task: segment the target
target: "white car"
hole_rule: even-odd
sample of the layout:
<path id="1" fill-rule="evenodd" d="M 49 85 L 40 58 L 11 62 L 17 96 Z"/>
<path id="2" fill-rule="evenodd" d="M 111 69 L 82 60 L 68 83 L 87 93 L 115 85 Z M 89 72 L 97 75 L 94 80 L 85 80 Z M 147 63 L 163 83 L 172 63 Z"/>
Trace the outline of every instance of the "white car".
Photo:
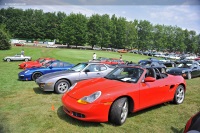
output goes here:
<path id="1" fill-rule="evenodd" d="M 46 48 L 57 48 L 57 46 L 55 45 L 47 45 Z"/>
<path id="2" fill-rule="evenodd" d="M 20 54 L 17 54 L 13 56 L 8 56 L 3 59 L 3 60 L 8 62 L 13 61 L 30 61 L 31 59 L 31 57 L 29 56 L 24 56 Z"/>

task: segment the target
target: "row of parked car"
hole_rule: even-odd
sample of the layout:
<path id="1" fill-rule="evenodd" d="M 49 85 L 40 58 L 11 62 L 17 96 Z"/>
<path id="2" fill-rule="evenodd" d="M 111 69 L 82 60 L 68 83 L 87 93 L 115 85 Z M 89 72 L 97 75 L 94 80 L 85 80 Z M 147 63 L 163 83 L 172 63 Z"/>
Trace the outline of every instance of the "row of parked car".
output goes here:
<path id="1" fill-rule="evenodd" d="M 136 112 L 145 108 L 170 101 L 176 104 L 180 104 L 184 101 L 186 89 L 186 83 L 181 72 L 181 76 L 176 76 L 166 73 L 166 66 L 157 61 L 150 59 L 145 62 L 144 60 L 137 63 L 121 61 L 122 60 L 116 60 L 101 58 L 101 59 L 83 63 L 79 63 L 75 65 L 71 63 L 65 62 L 50 58 L 40 58 L 37 60 L 24 62 L 19 64 L 19 68 L 26 69 L 21 72 L 18 75 L 19 80 L 35 80 L 36 83 L 42 91 L 54 91 L 59 94 L 64 93 L 62 97 L 63 109 L 68 115 L 79 120 L 97 122 L 105 122 L 109 121 L 117 125 L 122 125 L 126 120 L 129 112 Z M 112 64 L 111 62 L 117 62 L 116 64 Z"/>

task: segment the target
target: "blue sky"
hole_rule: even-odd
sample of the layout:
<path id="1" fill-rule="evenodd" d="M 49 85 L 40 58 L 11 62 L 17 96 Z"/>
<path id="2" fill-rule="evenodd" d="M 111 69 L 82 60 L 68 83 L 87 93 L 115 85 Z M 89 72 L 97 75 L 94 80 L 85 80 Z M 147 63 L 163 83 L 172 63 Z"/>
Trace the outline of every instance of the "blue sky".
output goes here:
<path id="1" fill-rule="evenodd" d="M 129 21 L 136 19 L 139 20 L 147 20 L 153 24 L 153 25 L 158 24 L 170 25 L 175 26 L 181 27 L 182 29 L 195 30 L 199 35 L 200 31 L 200 0 L 122 0 L 107 0 L 50 0 L 1 0 L 0 7 L 1 8 L 13 7 L 17 8 L 28 9 L 30 8 L 35 9 L 41 9 L 45 12 L 55 12 L 59 11 L 64 12 L 67 14 L 74 13 L 81 13 L 87 16 L 91 16 L 93 14 L 109 14 L 110 16 L 114 14 L 118 17 L 125 17 Z"/>

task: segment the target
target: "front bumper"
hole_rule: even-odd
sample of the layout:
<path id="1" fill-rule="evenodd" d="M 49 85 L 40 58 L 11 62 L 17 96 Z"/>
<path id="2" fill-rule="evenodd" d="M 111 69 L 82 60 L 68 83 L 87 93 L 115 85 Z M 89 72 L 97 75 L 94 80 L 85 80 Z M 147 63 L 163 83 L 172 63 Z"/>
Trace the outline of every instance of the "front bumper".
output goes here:
<path id="1" fill-rule="evenodd" d="M 106 122 L 108 121 L 109 111 L 110 107 L 112 103 L 100 103 L 92 104 L 94 103 L 86 104 L 81 104 L 77 102 L 77 99 L 75 99 L 69 96 L 66 95 L 68 94 L 63 94 L 65 95 L 63 99 L 62 97 L 63 109 L 69 116 L 70 116 L 77 119 L 85 121 L 96 122 Z"/>
<path id="2" fill-rule="evenodd" d="M 27 75 L 19 73 L 18 76 L 18 80 L 27 81 L 32 80 L 31 75 Z"/>
<path id="3" fill-rule="evenodd" d="M 36 83 L 42 91 L 54 91 L 54 84 L 56 83 L 48 83 L 38 82 L 36 79 Z"/>

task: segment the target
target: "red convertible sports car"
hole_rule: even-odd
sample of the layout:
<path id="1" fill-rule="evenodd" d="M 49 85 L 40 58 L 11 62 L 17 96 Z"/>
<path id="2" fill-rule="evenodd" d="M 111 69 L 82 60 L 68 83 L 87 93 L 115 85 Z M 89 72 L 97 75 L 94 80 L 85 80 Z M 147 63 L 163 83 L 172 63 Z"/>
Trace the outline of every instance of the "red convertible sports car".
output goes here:
<path id="1" fill-rule="evenodd" d="M 56 60 L 53 58 L 38 58 L 38 59 L 34 61 L 22 62 L 23 63 L 19 64 L 19 68 L 23 69 L 36 67 L 40 67 L 46 63 L 50 61 Z"/>
<path id="2" fill-rule="evenodd" d="M 160 73 L 160 71 L 155 68 L 144 68 L 141 66 L 121 66 L 117 67 L 106 76 L 103 78 L 98 78 L 81 81 L 72 85 L 66 93 L 62 96 L 63 110 L 70 116 L 77 119 L 85 121 L 98 122 L 104 122 L 109 121 L 116 125 L 122 125 L 126 120 L 127 116 L 129 112 L 134 112 L 159 104 L 167 102 L 172 102 L 176 104 L 181 104 L 184 100 L 186 88 L 186 82 L 182 76 L 175 76 L 168 74 L 164 73 Z"/>

